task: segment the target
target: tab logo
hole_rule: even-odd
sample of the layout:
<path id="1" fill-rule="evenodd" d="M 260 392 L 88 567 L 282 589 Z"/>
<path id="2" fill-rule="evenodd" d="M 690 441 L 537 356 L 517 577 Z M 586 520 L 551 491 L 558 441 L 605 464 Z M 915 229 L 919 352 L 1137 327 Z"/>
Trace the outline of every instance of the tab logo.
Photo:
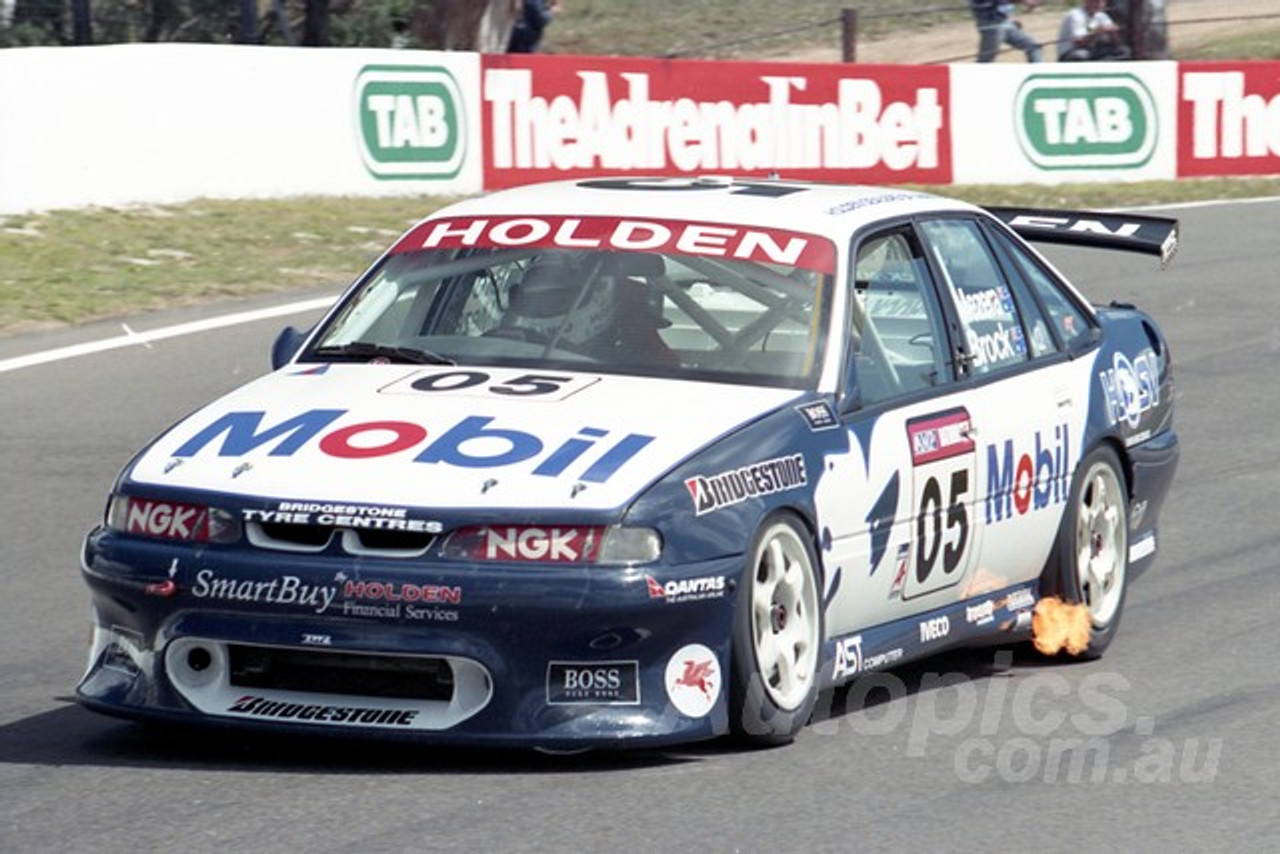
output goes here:
<path id="1" fill-rule="evenodd" d="M 363 164 L 374 177 L 385 180 L 410 179 L 445 179 L 455 177 L 460 171 L 465 153 L 467 135 L 461 92 L 454 77 L 444 67 L 374 66 L 363 67 L 357 78 L 355 88 L 356 124 Z"/>
<path id="2" fill-rule="evenodd" d="M 1027 158 L 1039 168 L 1049 170 L 1071 169 L 1132 168 L 1146 164 L 1153 156 L 1158 136 L 1158 118 L 1153 97 L 1141 80 L 1132 74 L 1093 74 L 1059 75 L 1032 74 L 1020 86 L 1015 99 L 1015 127 L 1019 144 Z"/>

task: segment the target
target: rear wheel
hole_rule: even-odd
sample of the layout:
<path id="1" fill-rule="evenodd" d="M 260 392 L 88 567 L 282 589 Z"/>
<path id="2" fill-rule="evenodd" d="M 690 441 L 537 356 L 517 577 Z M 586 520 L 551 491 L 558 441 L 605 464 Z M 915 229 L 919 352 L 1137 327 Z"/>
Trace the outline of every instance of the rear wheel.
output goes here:
<path id="1" fill-rule="evenodd" d="M 1047 595 L 1055 595 L 1066 602 L 1086 606 L 1090 621 L 1089 644 L 1080 657 L 1099 658 L 1112 641 L 1117 631 L 1125 598 L 1128 562 L 1128 503 L 1126 486 L 1119 459 L 1113 449 L 1103 445 L 1088 454 L 1079 467 L 1072 489 L 1068 512 L 1059 535 L 1057 569 L 1046 577 L 1043 592 Z"/>
<path id="2" fill-rule="evenodd" d="M 764 745 L 787 743 L 807 722 L 817 698 L 817 670 L 822 638 L 822 617 L 814 547 L 803 526 L 790 515 L 780 514 L 767 519 L 754 537 L 738 595 L 734 629 L 730 714 L 734 733 L 748 742 Z"/>

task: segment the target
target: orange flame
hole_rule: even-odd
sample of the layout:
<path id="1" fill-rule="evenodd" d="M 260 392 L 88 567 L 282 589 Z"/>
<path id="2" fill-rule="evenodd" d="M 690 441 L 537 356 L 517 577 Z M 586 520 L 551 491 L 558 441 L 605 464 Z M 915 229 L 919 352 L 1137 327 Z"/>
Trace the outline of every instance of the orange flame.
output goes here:
<path id="1" fill-rule="evenodd" d="M 1091 625 L 1090 615 L 1086 605 L 1067 603 L 1056 597 L 1047 597 L 1039 600 L 1034 609 L 1032 621 L 1033 642 L 1036 649 L 1044 655 L 1054 655 L 1064 649 L 1071 655 L 1078 655 L 1088 648 Z"/>

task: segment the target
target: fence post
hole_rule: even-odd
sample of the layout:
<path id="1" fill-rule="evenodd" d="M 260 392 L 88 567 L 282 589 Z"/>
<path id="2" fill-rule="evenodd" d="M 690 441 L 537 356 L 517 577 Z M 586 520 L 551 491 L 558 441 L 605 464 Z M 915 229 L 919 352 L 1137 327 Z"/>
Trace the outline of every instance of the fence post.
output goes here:
<path id="1" fill-rule="evenodd" d="M 842 31 L 842 61 L 846 63 L 856 63 L 857 24 L 858 13 L 856 8 L 843 8 L 841 13 Z"/>
<path id="2" fill-rule="evenodd" d="M 1136 60 L 1142 60 L 1147 58 L 1146 34 L 1147 20 L 1146 0 L 1130 0 L 1129 7 L 1129 23 L 1130 49 L 1132 58 Z"/>

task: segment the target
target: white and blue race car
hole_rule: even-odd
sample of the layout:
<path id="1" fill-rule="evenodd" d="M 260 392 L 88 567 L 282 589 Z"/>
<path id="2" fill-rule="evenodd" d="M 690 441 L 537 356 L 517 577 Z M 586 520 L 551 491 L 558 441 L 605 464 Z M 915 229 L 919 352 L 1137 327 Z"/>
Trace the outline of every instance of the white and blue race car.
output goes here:
<path id="1" fill-rule="evenodd" d="M 1150 216 L 982 208 L 918 192 L 767 180 L 588 179 L 508 190 L 450 205 L 409 230 L 309 332 L 285 331 L 274 346 L 275 370 L 180 421 L 130 461 L 113 487 L 103 522 L 86 537 L 81 564 L 96 614 L 87 672 L 76 693 L 89 709 L 126 717 L 562 749 L 673 743 L 733 733 L 755 742 L 786 742 L 806 724 L 819 692 L 868 672 L 952 647 L 1033 640 L 1039 604 L 1054 601 L 1084 617 L 1076 655 L 1099 655 L 1115 636 L 1128 583 L 1155 557 L 1158 518 L 1178 461 L 1169 348 L 1153 320 L 1132 306 L 1091 307 L 1024 237 L 1172 255 L 1177 222 Z"/>

